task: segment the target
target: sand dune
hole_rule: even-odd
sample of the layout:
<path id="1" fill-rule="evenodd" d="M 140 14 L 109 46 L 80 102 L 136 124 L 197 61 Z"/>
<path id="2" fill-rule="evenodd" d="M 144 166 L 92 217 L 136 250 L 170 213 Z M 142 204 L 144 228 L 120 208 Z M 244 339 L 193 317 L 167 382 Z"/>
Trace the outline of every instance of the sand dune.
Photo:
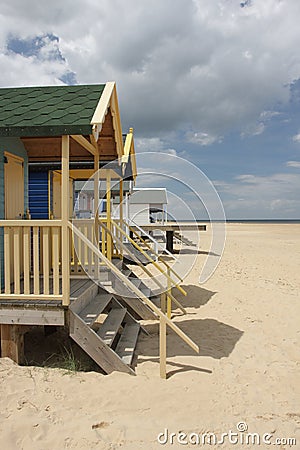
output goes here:
<path id="1" fill-rule="evenodd" d="M 186 307 L 189 314 L 185 317 L 174 311 L 176 321 L 189 336 L 200 345 L 200 354 L 196 355 L 171 331 L 168 335 L 168 380 L 159 379 L 157 324 L 145 324 L 150 336 L 143 335 L 139 344 L 136 377 L 118 373 L 107 376 L 94 372 L 73 374 L 63 369 L 53 369 L 30 366 L 20 367 L 7 358 L 0 359 L 0 434 L 1 450 L 119 449 L 198 448 L 194 444 L 196 437 L 206 432 L 215 433 L 219 437 L 230 430 L 236 432 L 239 421 L 247 424 L 249 433 L 269 434 L 271 444 L 278 438 L 297 438 L 297 443 L 292 448 L 300 448 L 300 402 L 299 361 L 300 225 L 235 225 L 229 225 L 225 251 L 219 267 L 211 278 L 203 285 L 198 285 L 199 270 L 209 250 L 209 231 L 201 236 L 201 251 L 196 255 L 197 262 L 183 283 L 189 297 L 175 295 Z M 225 438 L 225 443 L 212 446 L 219 449 L 274 448 L 263 444 L 230 444 Z M 192 439 L 188 445 L 182 445 L 176 441 L 182 430 L 187 436 L 180 439 Z M 168 443 L 164 446 L 158 443 L 157 436 L 164 442 L 166 434 L 164 429 L 168 430 Z M 172 432 L 176 434 L 173 446 L 169 436 Z M 277 448 L 291 448 L 284 441 Z M 245 437 L 248 432 L 240 432 L 237 438 Z M 199 448 L 211 448 L 208 444 Z"/>

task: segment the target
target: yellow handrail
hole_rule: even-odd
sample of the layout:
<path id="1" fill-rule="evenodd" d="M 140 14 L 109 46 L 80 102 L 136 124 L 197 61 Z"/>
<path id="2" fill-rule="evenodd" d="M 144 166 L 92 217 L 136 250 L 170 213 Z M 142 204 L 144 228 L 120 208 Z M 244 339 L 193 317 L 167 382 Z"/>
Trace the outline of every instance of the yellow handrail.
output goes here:
<path id="1" fill-rule="evenodd" d="M 170 277 L 162 268 L 159 264 L 158 264 L 132 239 L 131 239 L 121 227 L 112 220 L 111 221 L 111 222 L 134 246 L 156 267 L 161 273 L 165 275 L 166 278 L 170 280 L 173 285 L 184 295 L 186 296 L 187 294 L 185 290 L 180 286 L 179 286 L 177 282 Z"/>
<path id="2" fill-rule="evenodd" d="M 156 256 L 157 256 L 158 260 L 164 264 L 179 280 L 183 282 L 183 280 L 177 272 L 157 253 L 137 232 L 137 231 L 124 220 L 122 220 L 122 223 L 126 225 L 129 229 L 129 230 L 133 232 L 136 237 Z"/>
<path id="3" fill-rule="evenodd" d="M 69 226 L 73 233 L 90 248 L 113 273 L 122 281 L 128 286 L 130 290 L 134 292 L 137 296 L 145 302 L 159 318 L 164 320 L 167 325 L 176 332 L 178 336 L 182 338 L 193 350 L 199 353 L 199 347 L 176 325 L 141 291 L 112 263 L 109 259 L 105 257 L 97 247 L 80 231 L 69 221 Z"/>
<path id="4" fill-rule="evenodd" d="M 131 251 L 127 249 L 128 252 L 133 259 L 146 274 L 153 279 L 153 275 L 138 259 Z M 170 302 L 173 301 L 181 310 L 184 314 L 186 314 L 186 310 L 185 309 L 177 299 L 172 295 L 170 286 L 169 285 L 168 293 L 168 297 Z M 95 217 L 96 223 L 102 227 L 108 233 L 110 233 L 114 240 L 115 239 L 123 248 L 125 247 L 123 243 L 118 237 L 113 235 L 111 231 L 102 223 Z M 158 287 L 164 291 L 166 289 L 165 288 L 155 277 L 154 280 Z"/>

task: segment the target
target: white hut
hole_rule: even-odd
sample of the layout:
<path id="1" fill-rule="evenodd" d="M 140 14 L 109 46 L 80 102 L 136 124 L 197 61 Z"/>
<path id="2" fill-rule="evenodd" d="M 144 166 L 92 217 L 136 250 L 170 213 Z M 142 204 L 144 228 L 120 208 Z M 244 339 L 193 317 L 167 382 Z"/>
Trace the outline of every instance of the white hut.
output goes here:
<path id="1" fill-rule="evenodd" d="M 128 200 L 129 218 L 137 224 L 141 226 L 156 223 L 165 224 L 167 220 L 167 193 L 166 188 L 135 188 L 132 192 Z"/>

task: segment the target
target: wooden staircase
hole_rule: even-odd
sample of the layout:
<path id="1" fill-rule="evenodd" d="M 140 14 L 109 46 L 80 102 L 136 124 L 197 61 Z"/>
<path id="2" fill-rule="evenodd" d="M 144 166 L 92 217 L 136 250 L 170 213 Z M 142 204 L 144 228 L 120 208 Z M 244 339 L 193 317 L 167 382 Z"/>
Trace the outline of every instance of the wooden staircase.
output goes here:
<path id="1" fill-rule="evenodd" d="M 142 299 L 136 296 L 128 287 L 124 282 L 112 274 L 108 268 L 104 267 L 100 269 L 100 278 L 99 283 L 103 289 L 104 289 L 112 295 L 125 307 L 129 310 L 132 315 L 138 319 L 149 320 L 157 320 L 157 315 L 144 303 Z M 157 304 L 161 299 L 135 275 L 122 260 L 116 259 L 113 262 L 117 269 L 130 280 L 133 285 L 137 288 L 148 298 L 149 298 Z"/>
<path id="2" fill-rule="evenodd" d="M 135 247 L 132 243 L 128 242 L 129 243 L 123 243 L 124 255 L 124 259 L 128 260 L 131 264 L 135 264 L 135 259 L 132 258 L 135 257 L 140 263 L 144 265 L 149 264 L 150 260 Z M 153 252 L 149 251 L 151 250 L 143 249 L 145 254 L 147 254 L 152 260 L 156 260 L 156 256 Z"/>
<path id="3" fill-rule="evenodd" d="M 189 246 L 197 247 L 197 245 L 191 240 L 185 236 L 181 233 L 177 231 L 174 232 L 174 237 L 179 241 Z"/>
<path id="4" fill-rule="evenodd" d="M 126 273 L 126 268 L 121 260 L 117 265 L 103 254 L 76 226 L 69 222 L 68 226 L 73 233 L 99 260 L 100 274 L 97 270 L 96 280 L 94 272 L 94 279 L 96 291 L 92 296 L 86 296 L 72 303 L 69 309 L 69 333 L 73 340 L 83 348 L 106 373 L 110 373 L 115 370 L 133 374 L 132 363 L 138 335 L 141 327 L 129 310 L 129 306 L 140 319 L 144 313 L 150 318 L 159 319 L 159 342 L 160 374 L 162 378 L 166 378 L 166 331 L 168 326 L 188 345 L 199 354 L 199 347 L 172 321 L 167 309 L 173 301 L 186 314 L 185 309 L 171 293 L 172 284 L 182 292 L 186 294 L 179 284 L 170 278 L 172 268 L 168 267 L 167 276 L 168 285 L 167 290 L 156 278 L 155 282 L 163 293 L 162 304 L 158 306 L 155 302 L 159 299 L 139 280 L 132 281 L 134 277 L 128 279 L 131 273 Z M 148 276 L 152 277 L 150 271 L 138 261 L 138 264 Z M 123 242 L 115 234 L 112 239 L 123 248 Z M 118 230 L 124 232 L 115 222 L 111 221 Z M 154 265 L 160 270 L 159 265 L 153 260 Z M 101 275 L 101 267 L 106 268 Z M 105 231 L 110 231 L 104 226 Z M 120 287 L 116 283 L 121 283 Z"/>
<path id="5" fill-rule="evenodd" d="M 141 327 L 139 323 L 121 303 L 116 299 L 114 295 L 95 285 L 97 289 L 96 292 L 90 290 L 87 295 L 83 296 L 73 303 L 69 309 L 70 319 L 69 332 L 70 336 L 101 368 L 104 372 L 108 374 L 116 370 L 135 375 L 132 365 L 136 346 Z"/>

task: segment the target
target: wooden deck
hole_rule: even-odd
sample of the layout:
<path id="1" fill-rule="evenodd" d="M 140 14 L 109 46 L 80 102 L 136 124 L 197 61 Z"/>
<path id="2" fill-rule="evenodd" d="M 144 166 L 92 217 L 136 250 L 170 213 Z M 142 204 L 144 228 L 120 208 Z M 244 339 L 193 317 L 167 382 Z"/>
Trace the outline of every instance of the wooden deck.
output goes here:
<path id="1" fill-rule="evenodd" d="M 62 300 L 54 300 L 49 297 L 49 299 L 41 299 L 25 300 L 21 298 L 18 300 L 13 297 L 10 299 L 0 299 L 0 308 L 5 306 L 16 307 L 62 307 Z M 92 282 L 87 276 L 86 278 L 76 279 L 71 278 L 70 283 L 70 298 L 71 302 L 77 299 Z M 53 294 L 53 283 L 51 280 L 50 285 L 50 290 L 49 295 Z M 31 280 L 30 285 L 30 293 L 33 293 L 33 280 Z M 62 283 L 60 279 L 59 286 L 59 293 L 62 294 Z M 40 286 L 43 287 L 43 279 L 44 278 L 40 277 Z M 11 291 L 14 292 L 14 285 L 12 282 L 11 287 Z M 23 291 L 23 287 L 24 283 L 21 280 L 21 291 Z"/>

